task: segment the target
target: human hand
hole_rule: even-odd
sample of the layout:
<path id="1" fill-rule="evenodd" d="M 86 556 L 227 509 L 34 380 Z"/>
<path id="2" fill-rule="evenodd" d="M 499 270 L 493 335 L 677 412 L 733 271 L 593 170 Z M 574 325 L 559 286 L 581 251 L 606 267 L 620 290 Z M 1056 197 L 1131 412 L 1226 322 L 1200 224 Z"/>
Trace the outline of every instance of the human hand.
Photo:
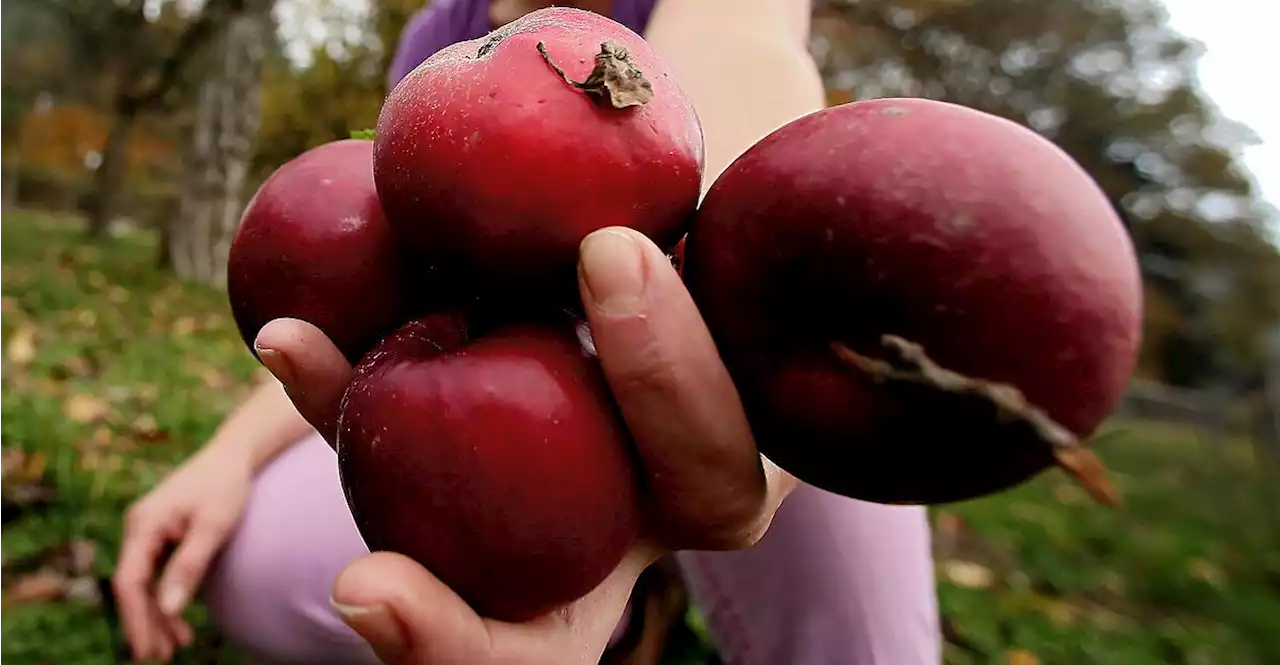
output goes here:
<path id="1" fill-rule="evenodd" d="M 193 639 L 192 629 L 181 615 L 199 586 L 214 555 L 231 534 L 242 515 L 251 489 L 253 476 L 248 461 L 216 449 L 205 449 L 191 458 L 127 510 L 119 561 L 112 579 L 126 638 L 136 659 L 168 661 L 176 649 L 189 646 Z M 172 553 L 156 581 L 160 559 L 172 547 Z"/>
<path id="2" fill-rule="evenodd" d="M 734 549 L 752 545 L 763 535 L 782 500 L 794 488 L 795 480 L 758 454 L 737 392 L 694 303 L 669 261 L 648 238 L 630 229 L 612 228 L 596 232 L 583 241 L 578 275 L 584 308 L 603 371 L 634 439 L 647 477 L 647 522 L 641 540 L 614 573 L 591 594 L 558 611 L 523 624 L 509 624 L 481 618 L 425 569 L 399 555 L 378 552 L 352 564 L 337 581 L 333 595 L 339 605 L 366 608 L 368 612 L 343 612 L 349 623 L 370 641 L 388 663 L 552 663 L 597 662 L 639 572 L 664 552 L 681 549 Z M 332 442 L 338 407 L 352 368 L 319 329 L 300 321 L 281 319 L 264 326 L 256 343 L 267 366 L 281 380 L 299 412 Z"/>

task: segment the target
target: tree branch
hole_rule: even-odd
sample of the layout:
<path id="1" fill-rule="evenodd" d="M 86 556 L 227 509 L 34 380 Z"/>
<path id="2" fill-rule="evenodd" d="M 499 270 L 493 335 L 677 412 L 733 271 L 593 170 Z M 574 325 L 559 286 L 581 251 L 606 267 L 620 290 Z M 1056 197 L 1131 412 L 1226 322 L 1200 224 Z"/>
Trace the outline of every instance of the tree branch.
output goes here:
<path id="1" fill-rule="evenodd" d="M 50 12 L 60 21 L 69 33 L 83 42 L 93 44 L 98 43 L 100 35 L 94 28 L 94 23 L 82 6 L 69 0 L 37 0 L 24 3 L 30 6 Z"/>
<path id="2" fill-rule="evenodd" d="M 150 78 L 150 82 L 121 99 L 120 110 L 126 113 L 132 113 L 155 104 L 161 100 L 175 84 L 179 75 L 193 55 L 213 36 L 229 16 L 243 10 L 246 0 L 209 0 L 197 18 L 192 21 L 179 37 L 173 49 L 160 65 L 158 74 Z"/>

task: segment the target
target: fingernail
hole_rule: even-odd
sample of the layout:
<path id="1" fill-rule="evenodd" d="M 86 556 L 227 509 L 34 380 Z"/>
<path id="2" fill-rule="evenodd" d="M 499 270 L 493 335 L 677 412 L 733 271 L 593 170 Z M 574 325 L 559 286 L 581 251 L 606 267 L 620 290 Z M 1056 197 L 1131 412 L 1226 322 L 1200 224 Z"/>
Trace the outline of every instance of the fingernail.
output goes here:
<path id="1" fill-rule="evenodd" d="M 279 381 L 286 386 L 292 386 L 294 377 L 293 369 L 287 358 L 281 353 L 274 349 L 262 347 L 255 345 L 255 349 L 260 360 Z"/>
<path id="2" fill-rule="evenodd" d="M 175 585 L 167 587 L 161 591 L 158 603 L 161 611 L 165 614 L 171 616 L 175 616 L 179 614 L 186 603 L 186 592 L 180 587 Z"/>
<path id="3" fill-rule="evenodd" d="M 348 605 L 340 603 L 331 597 L 330 603 L 342 620 L 370 644 L 381 659 L 387 660 L 406 651 L 408 647 L 408 642 L 402 627 L 384 604 L 362 605 Z"/>
<path id="4" fill-rule="evenodd" d="M 582 243 L 580 253 L 580 270 L 590 298 L 599 308 L 613 314 L 627 315 L 637 313 L 642 305 L 642 294 L 647 283 L 643 261 L 643 248 L 629 234 L 615 230 L 606 229 L 589 234 Z"/>

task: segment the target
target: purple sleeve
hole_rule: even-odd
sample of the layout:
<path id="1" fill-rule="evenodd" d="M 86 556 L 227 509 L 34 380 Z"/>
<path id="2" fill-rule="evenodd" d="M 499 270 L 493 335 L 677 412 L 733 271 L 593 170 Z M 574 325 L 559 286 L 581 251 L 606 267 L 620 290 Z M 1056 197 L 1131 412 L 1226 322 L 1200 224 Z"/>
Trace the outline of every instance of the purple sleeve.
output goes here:
<path id="1" fill-rule="evenodd" d="M 402 33 L 388 71 L 388 90 L 392 89 L 400 80 L 437 51 L 456 42 L 463 41 L 481 36 L 488 31 L 488 0 L 434 0 L 425 8 L 416 13 L 406 25 Z"/>

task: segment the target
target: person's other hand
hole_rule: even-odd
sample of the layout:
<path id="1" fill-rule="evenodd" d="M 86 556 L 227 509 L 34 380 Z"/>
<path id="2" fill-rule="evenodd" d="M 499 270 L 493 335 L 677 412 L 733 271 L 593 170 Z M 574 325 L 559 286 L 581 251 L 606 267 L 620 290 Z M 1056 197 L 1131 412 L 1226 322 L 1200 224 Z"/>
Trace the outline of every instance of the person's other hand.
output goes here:
<path id="1" fill-rule="evenodd" d="M 523 625 L 504 624 L 481 619 L 425 569 L 400 556 L 379 552 L 352 564 L 336 582 L 336 603 L 377 609 L 363 617 L 386 616 L 386 622 L 363 621 L 347 612 L 348 621 L 392 664 L 596 662 L 640 572 L 663 552 L 684 549 L 736 549 L 752 545 L 762 536 L 783 499 L 794 488 L 795 480 L 758 454 L 738 394 L 692 299 L 664 254 L 646 236 L 625 228 L 607 228 L 583 240 L 578 274 L 584 307 L 601 366 L 637 446 L 647 483 L 647 523 L 640 542 L 619 569 L 592 594 L 557 612 Z M 315 327 L 297 320 L 279 319 L 264 326 L 256 341 L 266 363 L 284 385 L 298 409 L 332 444 L 338 406 L 352 369 L 335 346 Z M 400 630 L 395 634 L 370 627 L 375 624 Z"/>
<path id="2" fill-rule="evenodd" d="M 252 473 L 247 460 L 236 460 L 234 456 L 210 450 L 193 456 L 127 511 L 120 554 L 112 582 L 128 644 L 137 660 L 169 661 L 176 649 L 190 645 L 194 633 L 181 614 L 197 590 L 213 557 L 231 534 L 242 515 L 252 486 Z M 172 554 L 160 570 L 161 558 L 171 550 Z"/>

